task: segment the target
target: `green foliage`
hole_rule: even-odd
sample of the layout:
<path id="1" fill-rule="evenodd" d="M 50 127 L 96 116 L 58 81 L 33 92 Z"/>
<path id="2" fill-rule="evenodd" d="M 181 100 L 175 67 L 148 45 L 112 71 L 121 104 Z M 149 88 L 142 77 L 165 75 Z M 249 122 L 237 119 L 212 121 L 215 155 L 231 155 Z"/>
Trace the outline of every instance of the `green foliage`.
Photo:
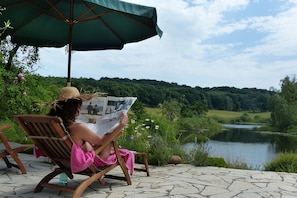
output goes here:
<path id="1" fill-rule="evenodd" d="M 200 144 L 197 148 L 190 151 L 187 157 L 188 162 L 196 166 L 206 166 L 210 163 L 208 161 L 209 157 L 208 154 L 208 150 L 205 148 L 203 144 Z"/>
<path id="2" fill-rule="evenodd" d="M 222 158 L 213 157 L 209 157 L 208 160 L 208 165 L 211 166 L 222 167 L 226 167 L 224 168 L 228 167 L 228 166 L 224 159 Z"/>
<path id="3" fill-rule="evenodd" d="M 181 104 L 176 100 L 172 100 L 168 101 L 164 101 L 160 106 L 162 114 L 170 121 L 174 121 L 174 119 L 176 119 L 180 117 L 181 109 Z"/>
<path id="4" fill-rule="evenodd" d="M 284 132 L 290 131 L 290 129 L 297 125 L 297 99 L 296 95 L 297 91 L 297 81 L 295 77 L 292 77 L 291 80 L 288 76 L 281 80 L 281 89 L 280 93 L 275 94 L 269 101 L 269 107 L 272 113 L 271 114 L 271 122 L 272 126 L 279 130 L 279 131 Z"/>
<path id="5" fill-rule="evenodd" d="M 261 89 L 249 88 L 240 89 L 232 87 L 219 87 L 209 88 L 191 87 L 184 85 L 179 85 L 176 83 L 168 83 L 163 81 L 149 80 L 144 79 L 136 80 L 114 78 L 102 78 L 99 80 L 88 78 L 72 78 L 72 84 L 83 89 L 90 88 L 104 92 L 106 92 L 110 95 L 121 96 L 133 96 L 137 97 L 139 101 L 149 107 L 157 107 L 165 101 L 170 101 L 175 100 L 182 105 L 182 111 L 181 112 L 183 117 L 199 114 L 206 109 L 217 109 L 235 111 L 265 112 L 268 110 L 267 103 L 269 99 L 275 92 Z M 46 77 L 46 78 L 59 86 L 65 86 L 65 79 L 57 77 Z M 189 108 L 193 108 L 193 112 L 189 111 Z"/>
<path id="6" fill-rule="evenodd" d="M 177 122 L 177 126 L 179 130 L 180 141 L 183 143 L 192 142 L 204 142 L 208 140 L 208 138 L 216 134 L 221 131 L 221 126 L 217 121 L 212 118 L 209 118 L 205 116 L 195 116 L 197 117 L 186 118 L 182 118 Z"/>
<path id="7" fill-rule="evenodd" d="M 269 112 L 264 112 L 252 113 L 244 111 L 236 112 L 220 110 L 209 110 L 207 114 L 207 116 L 215 120 L 219 123 L 224 124 L 243 123 L 259 123 L 264 124 L 262 123 L 270 124 L 271 120 L 270 117 L 271 113 Z"/>
<path id="8" fill-rule="evenodd" d="M 158 117 L 155 117 L 146 113 L 144 117 L 138 115 L 134 112 L 129 114 L 130 122 L 125 128 L 122 135 L 117 139 L 118 144 L 123 148 L 140 152 L 144 152 L 149 153 L 148 160 L 150 164 L 161 166 L 167 164 L 169 159 L 173 155 L 183 155 L 183 153 L 179 147 L 179 142 L 176 136 L 175 125 L 162 116 Z"/>
<path id="9" fill-rule="evenodd" d="M 268 171 L 284 172 L 293 173 L 297 173 L 297 154 L 295 153 L 281 153 L 275 158 L 271 161 L 265 165 L 265 170 Z"/>
<path id="10" fill-rule="evenodd" d="M 6 113 L 0 115 L 0 120 L 12 119 L 13 115 L 17 114 L 34 113 L 41 113 L 42 109 L 39 104 L 43 103 L 53 101 L 57 96 L 58 87 L 49 84 L 42 78 L 38 76 L 31 75 L 27 72 L 23 73 L 16 73 L 12 71 L 7 71 L 3 69 L 0 75 L 0 83 L 1 91 L 0 89 L 1 98 L 0 111 Z"/>
<path id="11" fill-rule="evenodd" d="M 230 161 L 226 162 L 227 164 L 227 168 L 242 169 L 249 170 L 253 169 L 257 169 L 257 167 L 250 167 L 247 165 L 248 164 L 239 160 L 235 160 L 237 161 L 228 162 Z"/>
<path id="12" fill-rule="evenodd" d="M 2 27 L 0 27 L 0 36 L 8 29 L 14 28 L 11 26 L 11 23 L 9 19 L 8 21 L 4 22 L 4 26 Z M 0 16 L 2 12 L 5 11 L 5 8 L 4 8 L 0 6 Z"/>
<path id="13" fill-rule="evenodd" d="M 26 135 L 24 131 L 20 128 L 18 124 L 9 119 L 5 120 L 2 120 L 0 123 L 0 125 L 5 125 L 7 124 L 11 126 L 11 128 L 3 130 L 2 132 L 3 132 L 5 136 L 9 141 L 21 143 L 32 143 L 32 141 L 31 140 L 26 138 Z"/>
<path id="14" fill-rule="evenodd" d="M 199 116 L 205 114 L 208 110 L 207 106 L 206 105 L 199 102 L 197 102 L 193 105 L 184 105 L 183 103 L 181 110 L 181 116 L 184 117 L 188 117 Z"/>
<path id="15" fill-rule="evenodd" d="M 168 161 L 172 153 L 170 148 L 171 146 L 163 137 L 157 134 L 156 134 L 152 137 L 151 144 L 151 153 L 154 154 L 150 156 L 150 163 L 159 166 L 168 164 Z"/>
<path id="16" fill-rule="evenodd" d="M 144 118 L 146 114 L 144 107 L 144 105 L 140 102 L 137 100 L 136 100 L 132 107 L 131 108 L 131 109 L 135 114 L 138 120 L 139 119 Z"/>
<path id="17" fill-rule="evenodd" d="M 257 89 L 249 89 L 247 88 L 239 89 L 232 87 L 213 87 L 215 88 L 206 89 L 207 94 L 209 99 L 208 104 L 209 109 L 225 110 L 232 111 L 242 111 L 246 110 L 256 112 L 263 112 L 267 111 L 267 103 L 269 99 L 274 92 L 265 90 Z"/>

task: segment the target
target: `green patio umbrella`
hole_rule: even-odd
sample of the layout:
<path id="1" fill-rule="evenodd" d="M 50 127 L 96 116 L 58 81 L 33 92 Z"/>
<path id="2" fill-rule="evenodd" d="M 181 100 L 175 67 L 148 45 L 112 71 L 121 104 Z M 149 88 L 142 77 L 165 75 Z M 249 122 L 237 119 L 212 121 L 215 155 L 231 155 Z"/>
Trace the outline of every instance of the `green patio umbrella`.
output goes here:
<path id="1" fill-rule="evenodd" d="M 0 16 L 0 25 L 9 19 L 13 28 L 5 31 L 1 38 L 2 39 L 10 35 L 13 43 L 17 43 L 21 45 L 26 45 L 40 47 L 62 47 L 68 45 L 68 68 L 67 83 L 70 87 L 71 59 L 71 51 L 74 50 L 82 51 L 95 50 L 122 49 L 126 43 L 136 42 L 147 39 L 156 35 L 162 36 L 162 32 L 157 25 L 157 14 L 155 8 L 116 0 L 0 0 L 0 6 L 6 8 Z"/>

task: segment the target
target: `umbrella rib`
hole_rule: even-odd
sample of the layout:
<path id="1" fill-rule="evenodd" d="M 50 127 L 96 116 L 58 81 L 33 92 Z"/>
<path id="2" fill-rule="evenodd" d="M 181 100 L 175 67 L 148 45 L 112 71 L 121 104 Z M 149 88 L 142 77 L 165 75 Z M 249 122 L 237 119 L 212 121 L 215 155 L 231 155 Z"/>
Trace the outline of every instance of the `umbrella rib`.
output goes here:
<path id="1" fill-rule="evenodd" d="M 111 12 L 113 11 L 109 10 L 105 12 L 103 12 L 99 14 L 95 13 L 94 10 L 97 6 L 98 8 L 98 5 L 94 5 L 91 7 L 87 4 L 84 2 L 85 5 L 88 9 L 81 14 L 76 20 L 76 21 L 81 22 L 83 22 L 98 18 Z M 83 18 L 83 16 L 84 16 L 90 12 L 91 12 L 95 15 Z"/>
<path id="2" fill-rule="evenodd" d="M 29 21 L 21 26 L 20 26 L 16 29 L 13 30 L 12 33 L 13 31 L 12 35 L 13 34 L 17 32 L 28 24 L 35 20 L 37 18 L 41 15 L 42 15 L 42 13 L 43 12 L 47 13 L 52 16 L 58 18 L 55 15 L 51 14 L 39 6 L 37 5 L 33 2 L 29 0 L 25 0 L 23 1 L 17 2 L 5 5 L 3 6 L 7 8 L 22 4 L 27 3 L 28 3 L 37 8 L 41 10 L 42 12 L 40 13 L 40 14 L 33 18 Z"/>
<path id="3" fill-rule="evenodd" d="M 56 8 L 56 6 L 60 1 L 55 4 L 53 4 L 48 0 L 47 0 L 48 4 L 59 14 L 59 16 L 63 17 L 61 18 L 59 17 L 53 13 L 46 11 L 48 10 L 43 10 L 45 13 L 49 15 L 59 19 L 64 19 L 62 20 L 67 21 L 67 17 L 64 15 L 63 14 L 60 10 Z"/>
<path id="4" fill-rule="evenodd" d="M 99 14 L 97 14 L 94 10 L 95 6 L 96 7 L 98 6 L 96 5 L 92 7 L 91 7 L 84 2 L 85 6 L 89 8 L 86 12 L 84 12 L 81 16 L 85 15 L 86 13 L 90 11 L 94 14 L 93 16 L 89 17 L 79 20 L 81 22 L 86 21 L 97 18 L 120 40 L 121 40 L 122 43 L 124 43 L 123 39 L 114 31 L 112 29 L 101 17 L 102 16 L 114 12 L 112 13 L 117 13 L 132 20 L 145 26 L 151 28 L 155 28 L 147 24 L 134 19 L 135 18 L 131 17 L 127 14 L 111 9 L 107 9 L 110 11 L 103 12 Z"/>
<path id="5" fill-rule="evenodd" d="M 145 26 L 153 29 L 155 28 L 151 26 L 150 25 L 143 22 L 137 20 L 127 14 L 121 12 L 115 11 L 116 12 L 121 15 L 131 19 L 132 20 Z"/>
<path id="6" fill-rule="evenodd" d="M 97 7 L 96 5 L 91 8 L 89 5 L 84 2 L 85 6 L 89 8 L 84 14 L 83 12 L 83 15 L 87 14 L 85 13 L 91 11 L 94 15 L 91 17 L 86 18 L 82 20 L 79 21 L 86 21 L 91 19 L 95 19 L 98 18 L 98 20 L 102 22 L 109 30 L 111 32 L 124 44 L 124 42 L 122 38 L 105 23 L 103 19 L 102 21 L 101 15 L 102 16 L 109 13 L 114 12 L 113 10 L 109 9 L 108 10 L 110 11 L 103 12 L 99 14 L 94 11 L 94 8 Z"/>

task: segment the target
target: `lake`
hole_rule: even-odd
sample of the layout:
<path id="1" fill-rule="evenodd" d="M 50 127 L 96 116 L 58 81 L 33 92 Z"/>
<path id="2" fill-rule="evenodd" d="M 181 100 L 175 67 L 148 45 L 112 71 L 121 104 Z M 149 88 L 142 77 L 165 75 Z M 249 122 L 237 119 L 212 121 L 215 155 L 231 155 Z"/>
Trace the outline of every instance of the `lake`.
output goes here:
<path id="1" fill-rule="evenodd" d="M 206 142 L 204 146 L 208 151 L 210 157 L 220 157 L 224 158 L 228 162 L 243 162 L 253 169 L 263 170 L 266 163 L 270 161 L 277 156 L 278 153 L 282 152 L 291 151 L 295 151 L 297 148 L 297 137 L 270 133 L 260 132 L 256 132 L 251 129 L 261 127 L 256 125 L 223 125 L 228 128 L 226 128 L 220 133 L 216 135 Z M 199 146 L 197 143 L 188 143 L 183 145 L 184 149 L 187 151 Z"/>

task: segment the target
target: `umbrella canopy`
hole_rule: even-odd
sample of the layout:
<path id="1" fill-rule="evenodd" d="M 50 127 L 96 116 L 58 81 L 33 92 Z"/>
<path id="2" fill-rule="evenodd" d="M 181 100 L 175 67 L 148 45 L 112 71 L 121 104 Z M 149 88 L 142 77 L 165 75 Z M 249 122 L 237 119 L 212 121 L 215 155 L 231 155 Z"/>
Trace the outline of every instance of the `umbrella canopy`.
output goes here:
<path id="1" fill-rule="evenodd" d="M 157 35 L 162 36 L 162 32 L 157 25 L 157 14 L 155 8 L 141 5 L 133 4 L 116 0 L 0 0 L 0 6 L 6 8 L 0 16 L 0 25 L 9 19 L 13 29 L 7 29 L 1 37 L 2 39 L 8 35 L 10 35 L 13 43 L 17 43 L 21 45 L 26 45 L 40 47 L 62 47 L 69 44 L 68 63 L 68 72 L 67 81 L 70 85 L 71 55 L 71 50 L 85 51 L 90 50 L 123 49 L 124 44 L 128 43 L 137 42 Z"/>

